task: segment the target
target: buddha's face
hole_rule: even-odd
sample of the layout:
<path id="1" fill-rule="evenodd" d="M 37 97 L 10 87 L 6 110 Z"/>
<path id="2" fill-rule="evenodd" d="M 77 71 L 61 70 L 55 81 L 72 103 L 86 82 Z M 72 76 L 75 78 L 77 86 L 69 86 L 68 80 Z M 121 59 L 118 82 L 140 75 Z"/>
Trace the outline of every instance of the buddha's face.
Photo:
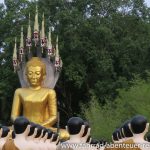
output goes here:
<path id="1" fill-rule="evenodd" d="M 39 66 L 34 66 L 36 67 L 32 66 L 29 66 L 27 69 L 27 77 L 29 82 L 31 86 L 37 86 L 41 85 L 41 84 L 43 80 L 43 72 L 41 67 Z"/>

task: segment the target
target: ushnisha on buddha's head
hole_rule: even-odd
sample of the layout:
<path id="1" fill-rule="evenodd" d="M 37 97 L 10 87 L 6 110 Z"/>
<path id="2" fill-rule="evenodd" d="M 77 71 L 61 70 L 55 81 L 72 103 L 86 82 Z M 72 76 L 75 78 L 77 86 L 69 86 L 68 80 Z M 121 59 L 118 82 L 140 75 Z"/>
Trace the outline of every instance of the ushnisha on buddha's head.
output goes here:
<path id="1" fill-rule="evenodd" d="M 26 74 L 28 81 L 32 87 L 40 86 L 45 78 L 46 74 L 46 67 L 45 65 L 40 58 L 36 57 L 34 57 L 29 61 L 27 62 L 26 69 Z"/>

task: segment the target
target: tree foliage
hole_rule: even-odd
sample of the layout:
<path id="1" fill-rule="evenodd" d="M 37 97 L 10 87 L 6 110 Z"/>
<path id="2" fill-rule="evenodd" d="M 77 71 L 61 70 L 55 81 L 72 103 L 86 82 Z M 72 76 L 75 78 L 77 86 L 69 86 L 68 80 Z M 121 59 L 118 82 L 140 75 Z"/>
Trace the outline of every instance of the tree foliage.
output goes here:
<path id="1" fill-rule="evenodd" d="M 92 130 L 92 135 L 98 139 L 103 138 L 108 140 L 111 141 L 111 136 L 113 132 L 116 128 L 120 128 L 123 123 L 127 120 L 132 118 L 133 116 L 138 114 L 146 116 L 149 121 L 150 115 L 150 111 L 149 109 L 150 105 L 149 101 L 150 97 L 150 82 L 148 79 L 147 81 L 139 79 L 136 79 L 136 80 L 132 82 L 132 86 L 127 90 L 128 89 L 119 89 L 118 92 L 119 92 L 118 96 L 115 100 L 115 102 L 110 102 L 108 101 L 104 106 L 100 105 L 97 98 L 92 96 L 91 100 L 88 105 L 82 104 L 81 105 L 83 115 L 87 121 L 88 120 L 89 120 Z"/>

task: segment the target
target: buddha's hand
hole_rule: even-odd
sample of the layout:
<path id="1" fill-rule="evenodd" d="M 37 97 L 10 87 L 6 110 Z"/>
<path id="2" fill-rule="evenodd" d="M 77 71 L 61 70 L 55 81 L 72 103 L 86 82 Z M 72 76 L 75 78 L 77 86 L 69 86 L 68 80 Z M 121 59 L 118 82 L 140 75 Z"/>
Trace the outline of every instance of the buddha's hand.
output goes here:
<path id="1" fill-rule="evenodd" d="M 53 126 L 56 122 L 57 121 L 57 117 L 55 116 L 50 117 L 47 121 L 46 121 L 42 123 L 42 126 L 49 127 Z"/>

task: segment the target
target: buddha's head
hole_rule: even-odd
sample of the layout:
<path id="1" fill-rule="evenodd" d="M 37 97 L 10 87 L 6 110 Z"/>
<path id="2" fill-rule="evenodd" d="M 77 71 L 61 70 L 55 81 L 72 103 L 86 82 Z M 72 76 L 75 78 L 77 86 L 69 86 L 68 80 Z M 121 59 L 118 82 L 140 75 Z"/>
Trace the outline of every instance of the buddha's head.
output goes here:
<path id="1" fill-rule="evenodd" d="M 45 79 L 46 73 L 46 67 L 45 65 L 40 58 L 36 57 L 34 57 L 29 61 L 27 62 L 26 69 L 26 74 L 28 81 L 29 82 L 31 86 L 39 86 L 41 85 L 43 80 Z"/>

